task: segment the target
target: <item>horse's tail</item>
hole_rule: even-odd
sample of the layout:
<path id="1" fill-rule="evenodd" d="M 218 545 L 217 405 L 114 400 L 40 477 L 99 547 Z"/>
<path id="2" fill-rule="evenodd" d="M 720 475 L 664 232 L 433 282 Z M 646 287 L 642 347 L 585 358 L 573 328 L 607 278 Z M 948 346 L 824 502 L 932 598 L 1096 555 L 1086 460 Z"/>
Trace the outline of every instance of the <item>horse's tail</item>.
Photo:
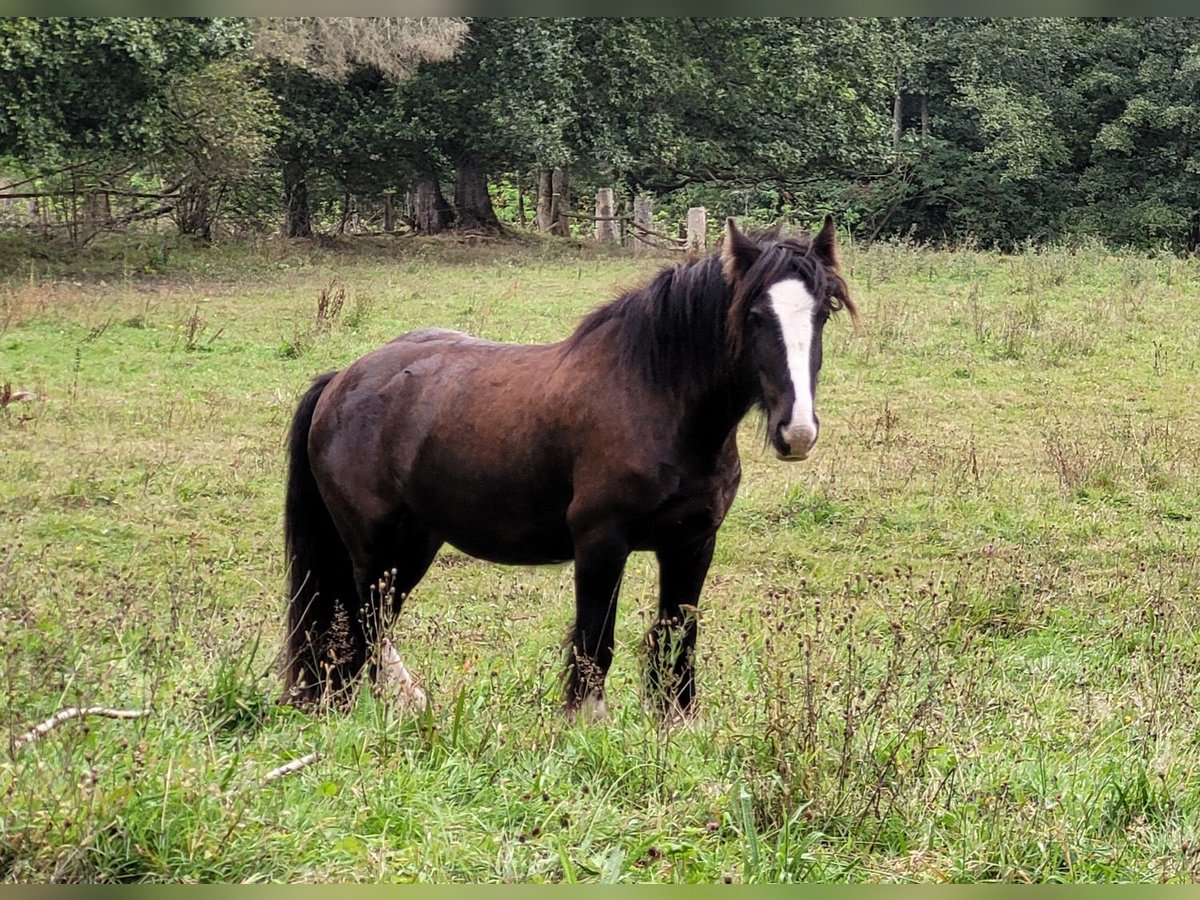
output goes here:
<path id="1" fill-rule="evenodd" d="M 287 479 L 284 516 L 285 547 L 289 564 L 289 597 L 283 660 L 284 702 L 320 700 L 333 660 L 324 659 L 340 596 L 350 602 L 357 594 L 350 556 L 321 495 L 311 468 L 308 447 L 309 433 L 316 404 L 336 372 L 319 375 L 300 402 L 292 420 L 288 441 L 290 459 Z"/>

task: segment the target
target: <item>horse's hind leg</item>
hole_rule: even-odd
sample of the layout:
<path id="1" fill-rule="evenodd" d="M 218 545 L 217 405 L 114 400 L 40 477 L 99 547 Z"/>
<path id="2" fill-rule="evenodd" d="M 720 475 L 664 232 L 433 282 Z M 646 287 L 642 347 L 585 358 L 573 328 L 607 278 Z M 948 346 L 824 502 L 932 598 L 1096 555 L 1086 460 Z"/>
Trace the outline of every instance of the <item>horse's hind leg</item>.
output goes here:
<path id="1" fill-rule="evenodd" d="M 406 518 L 396 526 L 376 531 L 375 538 L 364 551 L 356 555 L 354 567 L 360 594 L 360 608 L 356 623 L 357 670 L 369 661 L 371 678 L 381 683 L 390 681 L 403 693 L 412 693 L 416 683 L 388 638 L 388 631 L 398 616 L 407 596 L 423 576 L 442 545 L 442 540 Z"/>
<path id="2" fill-rule="evenodd" d="M 660 594 L 658 620 L 646 636 L 647 662 L 647 687 L 652 701 L 658 704 L 664 719 L 691 717 L 695 695 L 694 656 L 698 625 L 697 618 L 698 599 L 713 556 L 716 541 L 714 536 L 699 543 L 657 552 L 660 571 Z"/>

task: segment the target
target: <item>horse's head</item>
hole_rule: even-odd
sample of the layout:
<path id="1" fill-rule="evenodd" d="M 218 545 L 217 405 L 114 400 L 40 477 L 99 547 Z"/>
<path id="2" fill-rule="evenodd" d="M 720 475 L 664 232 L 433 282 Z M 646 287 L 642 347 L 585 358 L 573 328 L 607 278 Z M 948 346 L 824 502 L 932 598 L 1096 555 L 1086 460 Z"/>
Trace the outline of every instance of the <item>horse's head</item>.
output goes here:
<path id="1" fill-rule="evenodd" d="M 729 313 L 728 332 L 734 358 L 751 373 L 758 399 L 767 414 L 768 439 L 781 459 L 793 460 L 806 459 L 818 439 L 819 420 L 815 412 L 816 383 L 822 363 L 822 337 L 824 325 L 834 310 L 845 309 L 855 318 L 858 313 L 839 270 L 835 227 L 828 216 L 822 229 L 810 238 L 781 238 L 776 231 L 750 236 L 738 230 L 732 218 L 727 219 L 721 257 L 726 280 L 733 289 L 734 298 Z"/>

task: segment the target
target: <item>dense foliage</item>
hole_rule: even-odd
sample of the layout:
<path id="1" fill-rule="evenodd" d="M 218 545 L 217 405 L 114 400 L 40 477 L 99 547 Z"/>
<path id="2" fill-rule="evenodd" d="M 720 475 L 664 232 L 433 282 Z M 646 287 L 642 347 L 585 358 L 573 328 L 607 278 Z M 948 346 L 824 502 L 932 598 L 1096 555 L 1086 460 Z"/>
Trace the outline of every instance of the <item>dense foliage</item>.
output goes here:
<path id="1" fill-rule="evenodd" d="M 1024 243 L 1095 238 L 1120 244 L 1193 250 L 1200 244 L 1200 20 L 1175 18 L 907 18 L 299 19 L 9 19 L 0 24 L 0 153 L 10 177 L 60 198 L 67 186 L 46 174 L 88 162 L 88 178 L 72 167 L 70 216 L 76 223 L 75 192 L 152 183 L 184 231 L 209 236 L 215 223 L 233 229 L 281 227 L 290 236 L 321 230 L 391 230 L 404 220 L 420 230 L 535 222 L 525 209 L 541 193 L 538 224 L 549 228 L 549 196 L 586 216 L 595 187 L 615 186 L 620 205 L 645 192 L 672 218 L 691 203 L 764 220 L 810 220 L 830 211 L 865 240 L 891 236 L 1010 249 Z"/>

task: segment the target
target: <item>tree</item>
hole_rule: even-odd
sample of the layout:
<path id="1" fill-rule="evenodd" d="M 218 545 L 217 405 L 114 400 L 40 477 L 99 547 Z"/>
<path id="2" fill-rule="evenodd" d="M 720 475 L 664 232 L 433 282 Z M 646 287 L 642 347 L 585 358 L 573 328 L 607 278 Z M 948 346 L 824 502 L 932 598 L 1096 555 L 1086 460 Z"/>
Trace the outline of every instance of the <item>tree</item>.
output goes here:
<path id="1" fill-rule="evenodd" d="M 421 62 L 449 58 L 466 34 L 465 22 L 451 18 L 307 18 L 257 20 L 255 52 L 270 62 L 267 79 L 279 103 L 283 119 L 276 151 L 282 166 L 285 216 L 284 233 L 292 238 L 311 235 L 309 184 L 314 171 L 334 176 L 344 187 L 359 179 L 379 184 L 378 170 L 388 167 L 399 170 L 408 169 L 403 143 L 388 141 L 387 97 L 398 82 L 410 75 Z"/>
<path id="2" fill-rule="evenodd" d="M 1194 19 L 1109 19 L 1091 24 L 1088 30 L 1091 64 L 1077 79 L 1076 88 L 1091 115 L 1093 136 L 1080 180 L 1083 203 L 1076 213 L 1082 228 L 1119 242 L 1140 246 L 1163 244 L 1195 250 L 1200 247 L 1200 24 Z"/>
<path id="3" fill-rule="evenodd" d="M 898 161 L 885 178 L 863 182 L 852 192 L 871 237 L 890 231 L 933 240 L 969 236 L 985 244 L 1010 247 L 1030 235 L 1045 238 L 1061 231 L 1065 212 L 1073 206 L 1076 184 L 1069 174 L 1078 154 L 1077 99 L 1072 80 L 1087 62 L 1080 45 L 1077 19 L 959 19 L 927 18 L 896 22 L 897 49 Z"/>
<path id="4" fill-rule="evenodd" d="M 169 89 L 179 79 L 202 68 L 206 64 L 247 48 L 251 36 L 244 20 L 224 18 L 155 19 L 128 18 L 11 18 L 0 20 L 0 153 L 31 162 L 51 161 L 84 153 L 134 153 L 156 148 L 161 135 Z"/>
<path id="5" fill-rule="evenodd" d="M 167 89 L 164 107 L 167 113 L 162 136 L 163 152 L 157 159 L 166 182 L 177 187 L 179 198 L 174 215 L 181 232 L 208 240 L 223 203 L 236 191 L 252 188 L 252 183 L 263 175 L 265 157 L 278 136 L 278 108 L 265 87 L 254 77 L 253 66 L 244 59 L 221 61 L 182 78 Z"/>
<path id="6" fill-rule="evenodd" d="M 597 160 L 640 187 L 661 192 L 695 182 L 729 185 L 801 185 L 839 171 L 850 174 L 866 159 L 877 159 L 888 128 L 876 100 L 886 92 L 889 80 L 882 64 L 884 31 L 872 20 L 763 19 L 587 19 L 578 25 L 577 46 L 586 49 L 579 131 Z"/>
<path id="7" fill-rule="evenodd" d="M 454 215 L 458 227 L 494 229 L 499 225 L 487 190 L 487 176 L 527 169 L 535 165 L 563 166 L 572 158 L 566 134 L 573 119 L 571 69 L 572 34 L 570 22 L 563 19 L 470 19 L 470 36 L 452 60 L 424 67 L 397 91 L 395 99 L 404 119 L 414 125 L 408 136 L 418 161 L 417 202 L 432 198 L 441 181 L 453 172 L 455 189 Z M 423 231 L 441 227 L 442 221 L 417 221 Z"/>

